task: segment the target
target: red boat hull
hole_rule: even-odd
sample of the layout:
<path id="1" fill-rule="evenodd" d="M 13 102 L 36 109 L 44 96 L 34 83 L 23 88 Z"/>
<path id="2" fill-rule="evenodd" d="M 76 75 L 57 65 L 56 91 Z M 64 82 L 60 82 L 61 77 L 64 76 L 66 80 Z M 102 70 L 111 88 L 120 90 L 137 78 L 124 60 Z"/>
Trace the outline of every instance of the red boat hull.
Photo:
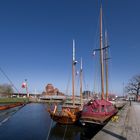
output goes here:
<path id="1" fill-rule="evenodd" d="M 111 117 L 117 113 L 117 109 L 109 102 L 105 100 L 93 100 L 95 101 L 90 101 L 88 104 L 84 105 L 80 120 L 82 124 L 89 123 L 101 124 L 101 125 L 106 123 Z"/>
<path id="2" fill-rule="evenodd" d="M 0 106 L 0 110 L 5 110 L 15 107 L 24 105 L 24 103 L 16 103 L 12 104 Z"/>

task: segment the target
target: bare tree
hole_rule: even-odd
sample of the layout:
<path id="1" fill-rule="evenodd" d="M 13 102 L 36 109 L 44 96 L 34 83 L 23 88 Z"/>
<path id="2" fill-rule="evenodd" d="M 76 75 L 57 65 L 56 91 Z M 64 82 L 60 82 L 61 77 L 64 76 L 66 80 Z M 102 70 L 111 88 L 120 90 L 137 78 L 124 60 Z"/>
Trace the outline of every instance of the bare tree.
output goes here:
<path id="1" fill-rule="evenodd" d="M 6 94 L 10 93 L 13 93 L 13 89 L 11 85 L 7 84 L 2 84 L 4 85 L 0 85 L 0 93 L 8 93 Z"/>
<path id="2" fill-rule="evenodd" d="M 137 75 L 133 77 L 130 81 L 126 87 L 126 92 L 128 93 L 135 94 L 137 99 L 138 99 L 138 95 L 140 94 L 140 75 Z"/>

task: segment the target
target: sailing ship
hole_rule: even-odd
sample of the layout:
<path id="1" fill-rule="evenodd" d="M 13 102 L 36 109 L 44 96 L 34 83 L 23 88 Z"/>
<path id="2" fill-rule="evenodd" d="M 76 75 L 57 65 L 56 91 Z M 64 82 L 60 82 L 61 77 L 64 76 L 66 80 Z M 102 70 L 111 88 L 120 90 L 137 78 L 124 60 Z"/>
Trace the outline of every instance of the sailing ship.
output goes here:
<path id="1" fill-rule="evenodd" d="M 106 45 L 103 49 L 103 42 L 102 35 L 103 37 L 102 21 L 102 5 L 100 8 L 100 49 L 97 49 L 95 50 L 100 52 L 100 53 L 101 77 L 101 99 L 97 99 L 89 101 L 88 103 L 83 106 L 83 111 L 82 111 L 80 120 L 83 125 L 87 124 L 85 123 L 90 123 L 103 125 L 104 124 L 116 113 L 117 113 L 117 109 L 114 107 L 112 103 L 108 101 L 108 82 L 107 78 L 108 74 L 107 55 L 107 50 L 108 46 L 106 42 L 105 45 Z M 104 97 L 104 70 L 103 57 L 103 53 L 104 49 L 106 53 L 105 57 L 106 63 L 106 100 Z"/>
<path id="2" fill-rule="evenodd" d="M 79 106 L 76 106 L 75 103 L 75 68 L 77 61 L 75 59 L 75 42 L 73 39 L 73 50 L 72 65 L 72 105 L 68 105 L 66 104 L 62 105 L 62 106 L 61 110 L 59 110 L 57 105 L 56 104 L 53 110 L 51 110 L 49 109 L 48 111 L 52 120 L 56 121 L 57 123 L 64 124 L 73 124 L 77 122 L 78 122 L 78 121 L 80 117 L 80 110 Z"/>

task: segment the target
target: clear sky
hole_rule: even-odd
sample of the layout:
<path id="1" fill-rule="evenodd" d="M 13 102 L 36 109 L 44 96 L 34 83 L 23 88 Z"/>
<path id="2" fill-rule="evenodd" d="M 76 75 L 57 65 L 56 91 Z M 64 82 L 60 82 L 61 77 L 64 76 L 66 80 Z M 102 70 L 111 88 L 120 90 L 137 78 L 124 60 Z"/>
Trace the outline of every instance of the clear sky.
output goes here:
<path id="1" fill-rule="evenodd" d="M 79 62 L 81 56 L 83 58 L 84 84 L 84 89 L 87 88 L 91 90 L 99 90 L 100 88 L 99 76 L 100 72 L 98 65 L 98 53 L 94 58 L 91 51 L 95 48 L 99 48 L 99 16 L 100 0 L 1 0 L 0 3 L 0 66 L 9 77 L 17 88 L 22 92 L 21 84 L 27 77 L 29 86 L 29 90 L 32 91 L 36 90 L 42 92 L 47 84 L 51 83 L 61 91 L 65 91 L 66 89 L 71 90 L 71 77 L 72 39 L 75 39 L 76 43 L 76 57 Z M 126 84 L 131 77 L 136 74 L 139 74 L 140 70 L 140 15 L 139 0 L 103 0 L 103 12 L 104 28 L 106 28 L 108 32 L 110 48 L 110 54 L 111 60 L 109 60 L 109 82 L 110 92 L 113 92 L 119 95 L 122 94 L 123 83 Z M 7 83 L 9 82 L 2 73 L 0 73 L 0 84 Z M 76 86 L 78 91 L 78 83 L 77 81 Z M 76 68 L 79 69 L 79 63 Z"/>

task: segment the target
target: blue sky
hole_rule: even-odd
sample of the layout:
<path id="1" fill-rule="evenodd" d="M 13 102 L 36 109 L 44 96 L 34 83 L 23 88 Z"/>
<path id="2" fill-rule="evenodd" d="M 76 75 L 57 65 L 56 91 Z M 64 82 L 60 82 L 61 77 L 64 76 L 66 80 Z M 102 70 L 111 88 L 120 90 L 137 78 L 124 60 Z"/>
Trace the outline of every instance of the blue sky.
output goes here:
<path id="1" fill-rule="evenodd" d="M 92 55 L 92 50 L 99 47 L 99 16 L 100 0 L 24 0 L 1 0 L 0 3 L 0 66 L 5 72 L 20 91 L 24 92 L 21 88 L 21 84 L 26 77 L 28 79 L 29 89 L 32 93 L 35 89 L 41 93 L 44 89 L 46 84 L 51 83 L 61 91 L 65 91 L 66 89 L 71 90 L 71 77 L 72 39 L 75 39 L 76 43 L 76 57 L 79 61 L 81 56 L 83 58 L 84 84 L 84 89 L 88 88 L 91 90 L 100 90 L 100 71 L 98 61 L 98 53 L 94 58 Z M 139 45 L 140 35 L 140 15 L 139 17 L 140 9 L 139 10 L 140 0 L 103 0 L 103 25 L 108 31 L 110 50 L 110 55 L 111 59 L 109 62 L 109 76 L 110 92 L 113 92 L 119 95 L 122 94 L 123 83 L 126 84 L 130 78 L 140 72 L 140 67 L 139 63 L 140 57 L 140 49 Z M 8 83 L 8 80 L 0 72 L 0 84 Z M 78 75 L 77 77 L 76 89 L 78 90 Z M 79 63 L 76 68 L 79 69 Z"/>

